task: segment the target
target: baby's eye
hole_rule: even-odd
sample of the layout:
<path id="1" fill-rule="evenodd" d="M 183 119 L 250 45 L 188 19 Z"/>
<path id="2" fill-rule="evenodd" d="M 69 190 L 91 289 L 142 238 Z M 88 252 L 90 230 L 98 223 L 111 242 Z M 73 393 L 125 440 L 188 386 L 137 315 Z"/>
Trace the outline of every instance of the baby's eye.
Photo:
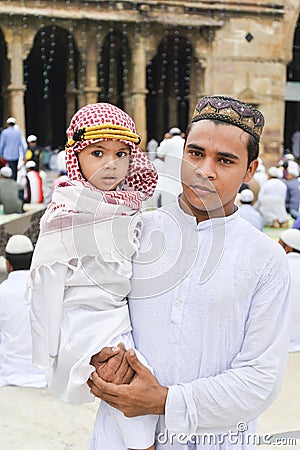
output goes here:
<path id="1" fill-rule="evenodd" d="M 103 155 L 103 152 L 99 150 L 96 150 L 92 152 L 92 155 L 96 157 L 99 157 Z"/>
<path id="2" fill-rule="evenodd" d="M 116 153 L 116 156 L 119 158 L 123 157 L 128 156 L 128 153 L 124 151 L 120 151 Z"/>

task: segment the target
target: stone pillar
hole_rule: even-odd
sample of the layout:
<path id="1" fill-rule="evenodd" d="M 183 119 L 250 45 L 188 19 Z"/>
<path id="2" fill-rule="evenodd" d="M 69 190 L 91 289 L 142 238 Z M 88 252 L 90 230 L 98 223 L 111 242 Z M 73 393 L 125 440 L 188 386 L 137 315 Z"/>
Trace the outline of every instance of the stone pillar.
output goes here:
<path id="1" fill-rule="evenodd" d="M 90 34 L 88 40 L 87 50 L 86 73 L 86 86 L 84 89 L 86 99 L 86 103 L 95 103 L 98 101 L 98 97 L 100 90 L 98 86 L 97 54 L 98 50 L 97 47 L 97 43 L 94 36 Z"/>
<path id="2" fill-rule="evenodd" d="M 148 92 L 146 88 L 146 66 L 147 62 L 146 53 L 146 41 L 144 36 L 140 35 L 138 39 L 135 44 L 135 48 L 133 54 L 133 72 L 132 95 L 132 115 L 136 125 L 137 132 L 142 135 L 142 140 L 141 147 L 145 149 L 147 141 L 147 128 L 146 105 L 146 96 Z"/>
<path id="3" fill-rule="evenodd" d="M 10 62 L 10 82 L 8 86 L 10 110 L 9 115 L 14 117 L 17 119 L 17 123 L 21 130 L 24 135 L 26 135 L 25 122 L 24 93 L 25 89 L 24 80 L 23 59 L 24 51 L 21 38 L 16 29 L 13 35 L 12 40 L 7 44 L 8 52 L 8 58 Z"/>

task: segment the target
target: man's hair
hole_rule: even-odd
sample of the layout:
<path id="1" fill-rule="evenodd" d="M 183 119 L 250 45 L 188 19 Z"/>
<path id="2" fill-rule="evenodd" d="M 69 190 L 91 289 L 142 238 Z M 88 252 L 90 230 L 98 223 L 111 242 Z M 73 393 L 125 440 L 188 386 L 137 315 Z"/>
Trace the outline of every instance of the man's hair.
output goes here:
<path id="1" fill-rule="evenodd" d="M 247 148 L 248 156 L 248 168 L 250 164 L 250 163 L 256 159 L 258 158 L 259 152 L 259 148 L 257 140 L 254 136 L 249 133 L 245 132 L 248 136 Z M 216 125 L 231 125 L 233 124 L 216 119 L 207 119 L 214 123 Z M 188 135 L 191 130 L 192 125 L 193 125 L 198 122 L 191 122 L 188 126 L 186 131 L 186 135 L 185 142 L 187 139 Z"/>
<path id="2" fill-rule="evenodd" d="M 29 270 L 30 268 L 33 252 L 27 252 L 29 253 L 17 254 L 13 254 L 5 253 L 5 257 L 11 265 L 13 269 L 13 271 L 20 270 Z"/>

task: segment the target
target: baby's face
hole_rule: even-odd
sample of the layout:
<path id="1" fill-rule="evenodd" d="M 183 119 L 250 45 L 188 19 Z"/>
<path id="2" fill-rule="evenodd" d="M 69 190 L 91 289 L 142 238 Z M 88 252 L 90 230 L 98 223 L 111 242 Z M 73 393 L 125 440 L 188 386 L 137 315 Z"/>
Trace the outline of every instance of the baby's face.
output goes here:
<path id="1" fill-rule="evenodd" d="M 130 159 L 130 148 L 128 144 L 125 144 L 117 140 L 104 140 L 99 142 L 89 145 L 78 154 L 78 159 L 81 172 L 85 179 L 95 186 L 97 188 L 105 191 L 114 190 L 126 176 L 128 170 Z"/>

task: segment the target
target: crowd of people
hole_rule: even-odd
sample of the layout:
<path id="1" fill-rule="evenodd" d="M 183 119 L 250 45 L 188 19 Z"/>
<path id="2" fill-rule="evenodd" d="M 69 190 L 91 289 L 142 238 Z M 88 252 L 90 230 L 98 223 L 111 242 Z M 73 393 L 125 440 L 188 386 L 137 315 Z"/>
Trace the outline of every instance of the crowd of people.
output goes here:
<path id="1" fill-rule="evenodd" d="M 44 168 L 44 153 L 42 148 L 38 143 L 38 136 L 31 134 L 25 139 L 20 130 L 14 117 L 7 118 L 7 127 L 2 130 L 0 136 L 0 202 L 3 214 L 24 213 L 24 204 L 31 204 L 36 205 L 50 202 L 52 194 L 56 182 L 52 185 L 48 186 L 47 173 L 50 173 L 45 169 L 49 168 L 49 162 Z M 55 172 L 59 172 L 57 178 L 66 175 L 66 171 L 64 157 L 64 151 L 61 151 L 62 155 L 56 154 L 51 155 L 53 160 L 55 156 L 55 164 L 50 168 Z"/>
<path id="2" fill-rule="evenodd" d="M 300 262 L 299 193 L 299 165 L 291 155 L 285 155 L 276 167 L 266 168 L 259 157 L 260 141 L 264 126 L 264 115 L 253 106 L 232 97 L 215 95 L 199 98 L 185 136 L 178 127 L 172 127 L 160 143 L 151 138 L 147 146 L 148 157 L 139 147 L 140 137 L 130 116 L 110 103 L 89 104 L 77 111 L 70 123 L 65 153 L 61 153 L 61 165 L 49 196 L 51 200 L 40 223 L 40 234 L 35 248 L 27 237 L 15 235 L 8 240 L 5 251 L 8 278 L 0 286 L 0 385 L 44 386 L 46 377 L 49 391 L 64 401 L 78 404 L 92 401 L 98 396 L 101 400 L 87 450 L 169 449 L 184 450 L 249 448 L 238 432 L 238 442 L 231 442 L 229 430 L 234 432 L 242 419 L 247 425 L 247 432 L 255 434 L 257 417 L 272 404 L 280 391 L 289 352 L 300 352 L 299 266 Z M 41 160 L 35 135 L 29 136 L 27 150 L 11 117 L 7 128 L 1 134 L 0 149 L 4 164 L 0 171 L 4 181 L 16 181 L 18 164 L 16 155 L 8 156 L 7 136 L 13 135 L 22 153 L 28 177 L 36 187 Z M 280 229 L 279 242 L 263 233 L 265 225 Z M 207 447 L 199 438 L 208 432 L 217 439 Z M 12 304 L 7 303 L 7 293 L 16 286 Z"/>

